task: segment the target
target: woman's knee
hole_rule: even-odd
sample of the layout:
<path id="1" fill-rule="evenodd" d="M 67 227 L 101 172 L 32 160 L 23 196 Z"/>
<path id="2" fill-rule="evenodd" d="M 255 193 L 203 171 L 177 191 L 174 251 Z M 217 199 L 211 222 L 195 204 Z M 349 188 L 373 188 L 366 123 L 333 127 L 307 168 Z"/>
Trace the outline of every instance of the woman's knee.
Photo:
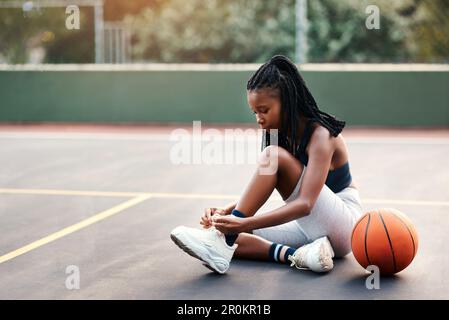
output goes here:
<path id="1" fill-rule="evenodd" d="M 262 155 L 265 156 L 273 154 L 279 157 L 284 158 L 288 157 L 290 154 L 286 149 L 280 146 L 274 145 L 269 145 L 264 148 L 262 152 Z"/>
<path id="2" fill-rule="evenodd" d="M 262 174 L 272 174 L 276 173 L 278 180 L 276 186 L 276 188 L 283 198 L 284 200 L 288 198 L 295 188 L 302 174 L 304 167 L 299 161 L 284 148 L 277 146 L 267 146 L 262 153 L 263 161 L 266 165 L 264 168 L 259 162 L 259 170 L 263 169 Z M 272 171 L 268 173 L 267 167 L 271 169 Z M 268 167 L 268 163 L 271 167 Z"/>
<path id="3" fill-rule="evenodd" d="M 259 165 L 266 166 L 269 162 L 271 165 L 276 164 L 278 169 L 282 167 L 295 165 L 302 169 L 301 163 L 289 152 L 289 151 L 282 147 L 274 145 L 271 145 L 264 148 L 260 156 L 259 161 Z"/>
<path id="4" fill-rule="evenodd" d="M 279 167 L 279 162 L 280 154 L 283 153 L 280 147 L 276 146 L 270 146 L 265 147 L 259 157 L 258 161 L 258 165 L 259 173 L 265 175 L 274 175 L 278 173 Z"/>

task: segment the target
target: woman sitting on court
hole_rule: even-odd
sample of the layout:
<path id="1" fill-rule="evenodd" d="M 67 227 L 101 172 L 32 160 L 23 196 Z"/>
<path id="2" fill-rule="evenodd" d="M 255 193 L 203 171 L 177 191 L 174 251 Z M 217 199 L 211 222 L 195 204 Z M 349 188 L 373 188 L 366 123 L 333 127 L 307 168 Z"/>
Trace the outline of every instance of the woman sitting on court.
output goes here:
<path id="1" fill-rule="evenodd" d="M 351 250 L 350 238 L 353 226 L 362 213 L 360 197 L 351 177 L 348 160 L 348 151 L 341 133 L 346 123 L 320 110 L 295 65 L 286 57 L 277 55 L 264 64 L 252 75 L 247 84 L 247 94 L 248 104 L 256 116 L 257 123 L 264 129 L 263 149 L 257 170 L 237 204 L 232 204 L 225 208 L 208 208 L 201 220 L 203 230 L 181 226 L 174 229 L 171 233 L 172 240 L 187 253 L 203 261 L 204 265 L 219 273 L 226 273 L 232 257 L 271 260 L 318 272 L 327 272 L 333 268 L 333 258 L 347 255 Z M 256 213 L 271 195 L 276 188 L 286 203 L 281 207 L 262 214 Z M 277 164 L 272 172 L 267 172 L 266 163 Z M 275 136 L 273 131 L 277 131 L 278 145 L 269 145 Z"/>

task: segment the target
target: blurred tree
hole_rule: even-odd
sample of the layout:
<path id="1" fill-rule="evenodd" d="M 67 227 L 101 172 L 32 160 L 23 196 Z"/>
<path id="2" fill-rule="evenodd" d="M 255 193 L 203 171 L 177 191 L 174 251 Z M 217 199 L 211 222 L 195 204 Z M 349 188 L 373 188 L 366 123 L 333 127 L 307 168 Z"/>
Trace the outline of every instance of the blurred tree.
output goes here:
<path id="1" fill-rule="evenodd" d="M 0 58 L 10 63 L 25 63 L 30 60 L 30 55 L 35 48 L 43 48 L 45 53 L 43 62 L 50 63 L 93 63 L 95 59 L 93 9 L 89 7 L 80 7 L 81 13 L 81 30 L 66 30 L 65 25 L 65 8 L 41 8 L 39 12 L 34 10 L 26 13 L 20 8 L 0 8 Z M 164 0 L 135 0 L 131 1 L 115 0 L 104 0 L 104 15 L 106 20 L 121 20 L 126 14 L 135 14 L 145 7 L 157 6 Z"/>
<path id="2" fill-rule="evenodd" d="M 134 0 L 130 1 L 116 0 L 104 0 L 104 16 L 105 20 L 110 21 L 121 21 L 127 15 L 135 15 L 142 11 L 146 7 L 158 7 L 166 0 Z"/>
<path id="3" fill-rule="evenodd" d="M 163 4 L 147 9 L 135 16 L 128 16 L 126 20 L 134 37 L 134 59 L 166 62 L 262 62 L 275 53 L 280 53 L 294 57 L 295 18 L 294 13 L 295 0 L 277 1 L 240 0 L 228 1 L 208 0 L 192 0 L 187 3 L 180 0 L 166 0 Z M 449 24 L 448 0 L 308 0 L 309 33 L 309 62 L 315 62 L 444 62 L 448 60 Z M 380 8 L 381 29 L 368 30 L 365 25 L 368 15 L 365 11 L 366 7 L 373 4 Z"/>
<path id="4" fill-rule="evenodd" d="M 396 62 L 399 58 L 402 62 L 425 63 L 449 63 L 449 2 L 446 0 L 397 0 L 393 1 L 389 0 L 345 0 L 350 5 L 355 8 L 371 4 L 375 4 L 380 8 L 382 28 L 386 27 L 393 38 L 401 42 L 401 49 L 405 52 L 390 62 Z M 384 22 L 388 22 L 386 26 Z"/>
<path id="5" fill-rule="evenodd" d="M 231 63 L 262 62 L 274 54 L 279 53 L 293 58 L 295 49 L 295 0 L 268 1 L 252 0 L 192 0 L 188 1 L 180 0 L 105 0 L 105 20 L 110 21 L 125 19 L 133 34 L 133 61 L 172 62 L 227 62 Z M 449 62 L 449 1 L 443 0 L 308 0 L 309 32 L 309 62 Z M 65 12 L 64 8 L 42 9 L 41 13 L 31 12 L 26 14 L 20 9 L 0 9 L 0 59 L 12 63 L 23 63 L 29 60 L 30 50 L 34 48 L 44 48 L 46 52 L 44 61 L 55 63 L 94 63 L 94 33 L 92 8 L 81 8 L 81 30 L 66 30 L 65 25 Z M 372 3 L 380 8 L 381 28 L 377 30 L 368 30 L 365 26 L 366 15 L 365 8 Z"/>
<path id="6" fill-rule="evenodd" d="M 95 63 L 94 16 L 93 8 L 89 8 L 80 8 L 81 12 L 80 20 L 81 30 L 69 30 L 65 28 L 65 20 L 66 17 L 64 8 L 61 9 L 64 13 L 60 19 L 54 19 L 60 22 L 56 23 L 54 20 L 55 40 L 44 45 L 47 50 L 46 63 Z M 64 26 L 64 28 L 60 28 L 61 24 Z"/>
<path id="7" fill-rule="evenodd" d="M 134 43 L 133 47 L 135 60 L 145 60 L 165 62 L 228 62 L 232 63 L 261 62 L 276 53 L 285 54 L 293 58 L 294 52 L 294 0 L 278 1 L 241 0 L 237 1 L 201 0 L 192 0 L 187 2 L 183 0 L 171 0 L 163 3 L 160 7 L 147 9 L 137 16 L 129 16 L 125 19 L 134 37 Z"/>
<path id="8" fill-rule="evenodd" d="M 43 49 L 43 62 L 50 63 L 92 63 L 94 60 L 94 50 L 93 9 L 80 7 L 80 12 L 81 26 L 80 30 L 67 30 L 65 26 L 65 21 L 66 17 L 65 8 L 42 8 L 38 11 L 25 12 L 20 8 L 4 8 L 0 9 L 0 55 L 9 63 L 24 63 L 28 62 L 33 51 L 37 49 Z"/>
<path id="9" fill-rule="evenodd" d="M 309 44 L 309 62 L 351 62 L 355 63 L 388 62 L 397 62 L 404 61 L 410 57 L 405 49 L 406 34 L 401 30 L 395 20 L 395 12 L 391 10 L 382 10 L 379 1 L 342 0 L 315 0 L 309 2 L 308 14 L 309 22 L 309 30 L 308 34 Z M 365 12 L 366 7 L 373 4 L 379 5 L 380 13 L 380 29 L 367 29 L 365 22 L 369 14 Z"/>
<path id="10" fill-rule="evenodd" d="M 449 62 L 449 1 L 445 0 L 410 0 L 408 3 L 398 8 L 397 12 L 406 19 L 406 28 L 409 41 L 407 41 L 407 47 L 414 57 L 414 62 Z"/>

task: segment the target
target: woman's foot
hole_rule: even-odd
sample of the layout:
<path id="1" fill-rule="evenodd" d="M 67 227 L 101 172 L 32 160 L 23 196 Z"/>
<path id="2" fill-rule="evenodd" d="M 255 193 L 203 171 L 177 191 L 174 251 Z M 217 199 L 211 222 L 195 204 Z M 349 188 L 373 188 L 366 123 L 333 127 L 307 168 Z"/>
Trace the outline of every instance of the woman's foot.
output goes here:
<path id="1" fill-rule="evenodd" d="M 171 239 L 183 250 L 190 255 L 204 262 L 204 265 L 210 269 L 223 275 L 229 268 L 230 262 L 237 246 L 237 243 L 232 246 L 227 245 L 224 234 L 214 228 L 204 229 L 203 230 L 182 226 L 178 226 L 171 233 Z"/>
<path id="2" fill-rule="evenodd" d="M 333 262 L 334 252 L 330 243 L 327 237 L 323 237 L 318 239 L 313 242 L 303 246 L 297 249 L 292 255 L 288 256 L 288 260 L 291 261 L 291 266 L 294 266 L 299 269 L 311 270 L 315 272 L 330 272 L 333 268 Z"/>

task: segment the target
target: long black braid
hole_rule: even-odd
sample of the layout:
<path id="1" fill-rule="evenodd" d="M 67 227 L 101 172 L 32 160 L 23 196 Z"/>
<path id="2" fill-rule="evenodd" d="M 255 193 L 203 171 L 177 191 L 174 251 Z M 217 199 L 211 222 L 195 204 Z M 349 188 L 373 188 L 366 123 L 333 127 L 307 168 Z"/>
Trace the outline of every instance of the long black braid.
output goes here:
<path id="1" fill-rule="evenodd" d="M 252 91 L 266 88 L 279 90 L 281 102 L 281 127 L 278 133 L 278 144 L 288 150 L 295 156 L 298 145 L 297 137 L 300 117 L 305 117 L 311 120 L 318 122 L 323 126 L 328 129 L 332 136 L 336 137 L 344 128 L 345 122 L 337 119 L 333 116 L 320 110 L 319 109 L 315 100 L 306 85 L 297 68 L 287 57 L 280 55 L 276 55 L 258 69 L 247 82 L 247 90 Z M 268 132 L 265 132 L 262 148 L 270 144 Z"/>

